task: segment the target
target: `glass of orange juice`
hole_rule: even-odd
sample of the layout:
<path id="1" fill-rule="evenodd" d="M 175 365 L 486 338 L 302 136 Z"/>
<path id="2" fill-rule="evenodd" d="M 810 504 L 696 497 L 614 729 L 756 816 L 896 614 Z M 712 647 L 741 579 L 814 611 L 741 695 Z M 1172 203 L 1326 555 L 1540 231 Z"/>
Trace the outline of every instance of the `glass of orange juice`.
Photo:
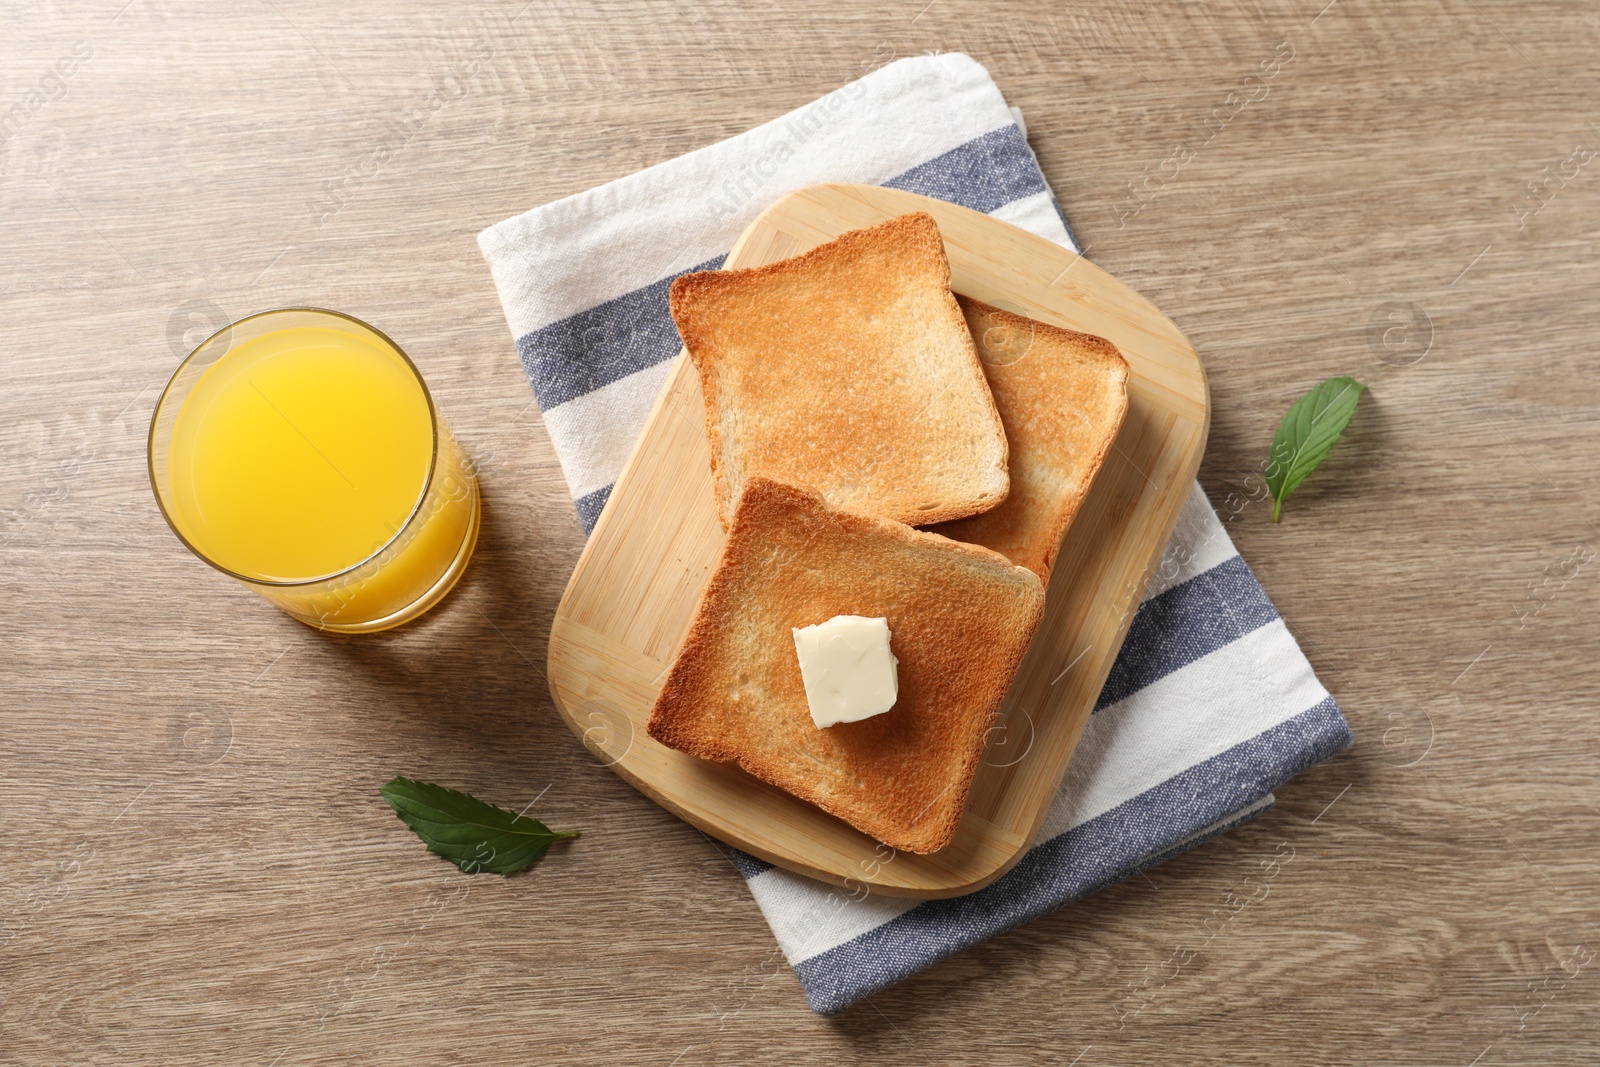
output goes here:
<path id="1" fill-rule="evenodd" d="M 340 632 L 374 632 L 402 624 L 424 613 L 452 588 L 467 565 L 478 536 L 480 508 L 475 474 L 441 417 L 416 366 L 394 342 L 375 328 L 345 314 L 314 308 L 287 308 L 249 316 L 209 337 L 179 366 L 157 404 L 149 437 L 149 470 L 158 504 L 173 531 L 196 555 L 313 627 Z"/>

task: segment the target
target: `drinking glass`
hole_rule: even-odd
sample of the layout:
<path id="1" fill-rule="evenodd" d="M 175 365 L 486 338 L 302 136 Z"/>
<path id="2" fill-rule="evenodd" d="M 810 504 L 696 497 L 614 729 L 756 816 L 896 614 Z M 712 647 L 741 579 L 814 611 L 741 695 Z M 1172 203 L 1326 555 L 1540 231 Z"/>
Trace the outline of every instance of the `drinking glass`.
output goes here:
<path id="1" fill-rule="evenodd" d="M 447 428 L 417 367 L 397 344 L 377 329 L 349 315 L 323 309 L 294 307 L 263 312 L 237 321 L 207 338 L 179 366 L 157 403 L 149 434 L 149 473 L 159 507 L 177 537 L 200 558 L 311 627 L 343 633 L 378 632 L 417 618 L 445 596 L 463 573 L 476 543 L 480 521 L 478 486 L 470 462 Z"/>

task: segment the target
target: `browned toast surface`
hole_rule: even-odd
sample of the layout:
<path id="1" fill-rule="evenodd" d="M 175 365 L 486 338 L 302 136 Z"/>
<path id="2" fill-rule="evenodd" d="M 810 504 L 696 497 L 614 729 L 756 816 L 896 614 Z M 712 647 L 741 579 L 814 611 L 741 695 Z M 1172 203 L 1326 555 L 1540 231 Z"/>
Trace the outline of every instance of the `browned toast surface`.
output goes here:
<path id="1" fill-rule="evenodd" d="M 991 724 L 1043 613 L 1043 586 L 1036 576 L 996 553 L 878 518 L 836 510 L 810 491 L 759 477 L 747 482 L 724 550 L 697 607 L 689 634 L 652 709 L 648 730 L 656 740 L 697 757 L 738 763 L 748 772 L 817 806 L 897 849 L 924 854 L 946 846 L 955 833 Z M 890 711 L 869 719 L 818 729 L 810 717 L 791 629 L 850 614 L 887 618 L 898 667 L 899 695 Z"/>
<path id="2" fill-rule="evenodd" d="M 755 473 L 815 487 L 835 506 L 918 525 L 977 514 L 1000 503 L 1008 490 L 1006 438 L 963 316 L 949 288 L 949 264 L 933 217 L 917 212 L 849 233 L 796 257 L 757 268 L 693 273 L 676 279 L 670 289 L 670 310 L 701 379 L 719 517 L 727 527 L 742 484 Z"/>
<path id="3" fill-rule="evenodd" d="M 1112 446 L 1127 411 L 1128 366 L 1114 345 L 1102 338 L 1049 325 L 962 296 L 958 298 L 977 348 L 1009 442 L 1010 493 L 999 506 L 982 514 L 938 525 L 936 531 L 955 539 L 992 548 L 1047 580 L 1063 538 Z"/>

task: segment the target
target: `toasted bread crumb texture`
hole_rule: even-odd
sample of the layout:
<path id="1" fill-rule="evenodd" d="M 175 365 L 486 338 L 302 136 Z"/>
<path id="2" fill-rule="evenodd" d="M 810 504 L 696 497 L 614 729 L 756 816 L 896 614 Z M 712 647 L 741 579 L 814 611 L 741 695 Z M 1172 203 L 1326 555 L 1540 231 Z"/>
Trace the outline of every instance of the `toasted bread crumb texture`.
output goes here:
<path id="1" fill-rule="evenodd" d="M 1047 580 L 1064 536 L 1080 508 L 1123 423 L 1127 409 L 1128 366 L 1114 345 L 1102 338 L 1049 325 L 963 296 L 958 299 L 975 342 L 1010 445 L 1010 492 L 1003 504 L 983 514 L 939 525 L 935 530 L 952 538 L 992 548 Z"/>
<path id="2" fill-rule="evenodd" d="M 949 287 L 950 271 L 933 217 L 919 212 L 850 233 L 796 257 L 758 268 L 695 273 L 678 278 L 670 289 L 671 312 L 702 380 L 719 514 L 726 527 L 743 482 L 756 473 L 816 487 L 833 505 L 920 525 L 979 513 L 997 505 L 1008 492 L 1006 439 L 968 330 Z"/>
<path id="3" fill-rule="evenodd" d="M 703 758 L 736 762 L 751 774 L 806 800 L 899 850 L 927 854 L 947 845 L 955 833 L 991 724 L 1043 614 L 1043 586 L 1036 576 L 996 553 L 877 518 L 838 511 L 813 492 L 759 477 L 747 483 L 725 548 L 650 716 L 649 734 L 666 745 Z M 809 715 L 791 630 L 844 614 L 886 617 L 898 666 L 899 696 L 892 710 L 870 719 L 818 729 Z"/>

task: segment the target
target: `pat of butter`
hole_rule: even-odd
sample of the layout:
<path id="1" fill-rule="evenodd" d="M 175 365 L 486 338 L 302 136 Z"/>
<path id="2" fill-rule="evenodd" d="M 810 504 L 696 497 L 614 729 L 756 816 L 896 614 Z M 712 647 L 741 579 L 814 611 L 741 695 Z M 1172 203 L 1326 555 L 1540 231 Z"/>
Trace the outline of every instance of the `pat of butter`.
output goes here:
<path id="1" fill-rule="evenodd" d="M 894 705 L 898 695 L 897 660 L 890 650 L 890 634 L 886 619 L 841 614 L 819 624 L 792 629 L 811 717 L 818 729 L 844 722 L 855 722 L 886 712 Z"/>

